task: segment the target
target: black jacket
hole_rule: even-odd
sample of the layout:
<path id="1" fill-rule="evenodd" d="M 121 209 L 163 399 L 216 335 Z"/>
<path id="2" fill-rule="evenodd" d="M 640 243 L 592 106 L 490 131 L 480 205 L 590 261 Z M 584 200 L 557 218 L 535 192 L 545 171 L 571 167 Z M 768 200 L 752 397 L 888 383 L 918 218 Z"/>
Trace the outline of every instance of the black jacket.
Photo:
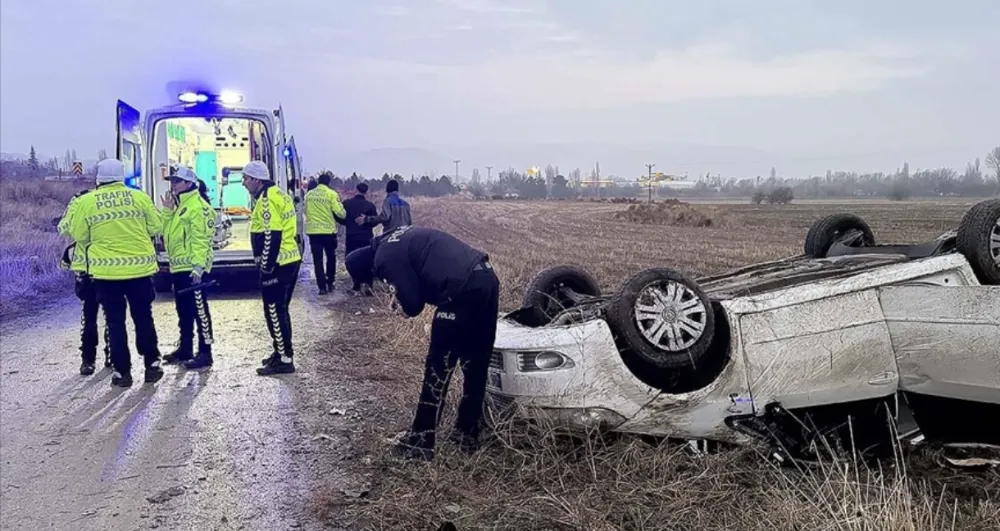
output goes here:
<path id="1" fill-rule="evenodd" d="M 470 246 L 448 233 L 427 227 L 405 226 L 378 237 L 372 242 L 375 252 L 373 269 L 376 276 L 395 287 L 396 297 L 406 316 L 414 317 L 420 314 L 427 303 L 439 307 L 447 304 L 460 293 L 476 266 L 487 260 L 489 255 Z"/>
<path id="2" fill-rule="evenodd" d="M 343 202 L 346 213 L 346 219 L 342 220 L 338 218 L 337 221 L 344 225 L 346 231 L 345 240 L 369 242 L 373 237 L 373 229 L 379 223 L 375 222 L 358 225 L 354 220 L 359 216 L 376 216 L 377 212 L 374 204 L 366 199 L 364 195 L 357 194 Z"/>

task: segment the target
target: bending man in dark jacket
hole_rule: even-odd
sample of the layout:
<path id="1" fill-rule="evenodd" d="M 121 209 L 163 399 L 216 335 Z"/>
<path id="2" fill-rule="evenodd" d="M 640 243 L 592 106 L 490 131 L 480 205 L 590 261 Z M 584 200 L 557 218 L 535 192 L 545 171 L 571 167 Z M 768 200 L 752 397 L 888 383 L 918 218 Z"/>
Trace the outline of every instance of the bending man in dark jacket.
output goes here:
<path id="1" fill-rule="evenodd" d="M 394 452 L 408 458 L 433 459 L 439 410 L 444 401 L 450 377 L 458 360 L 462 361 L 464 391 L 452 439 L 466 451 L 477 449 L 489 362 L 495 338 L 499 306 L 499 283 L 486 254 L 473 248 L 449 234 L 432 228 L 406 226 L 373 239 L 370 246 L 353 253 L 346 259 L 346 267 L 356 282 L 379 278 L 394 287 L 396 298 L 404 314 L 409 317 L 417 317 L 428 303 L 436 306 L 422 389 L 410 433 L 395 447 Z"/>

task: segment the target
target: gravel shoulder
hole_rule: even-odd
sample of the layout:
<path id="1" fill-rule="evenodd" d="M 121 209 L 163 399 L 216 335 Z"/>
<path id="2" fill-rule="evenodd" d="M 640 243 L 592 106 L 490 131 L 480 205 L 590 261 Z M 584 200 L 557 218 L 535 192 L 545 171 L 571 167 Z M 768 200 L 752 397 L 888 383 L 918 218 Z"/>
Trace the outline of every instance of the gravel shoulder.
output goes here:
<path id="1" fill-rule="evenodd" d="M 356 488 L 342 456 L 350 454 L 350 436 L 361 417 L 347 413 L 357 394 L 349 378 L 332 379 L 316 370 L 344 360 L 332 345 L 341 327 L 343 292 L 318 296 L 305 267 L 291 307 L 298 373 L 276 377 L 258 377 L 254 370 L 271 350 L 257 293 L 222 294 L 210 299 L 217 343 L 215 367 L 199 372 L 171 366 L 158 384 L 142 384 L 140 368 L 132 389 L 111 388 L 109 368 L 87 378 L 78 374 L 79 302 L 73 297 L 37 315 L 3 323 L 0 333 L 0 465 L 0 529 L 331 529 L 333 521 L 320 522 L 311 507 L 317 490 L 348 490 Z M 176 341 L 176 316 L 170 294 L 157 296 L 154 313 L 162 354 L 170 353 Z"/>

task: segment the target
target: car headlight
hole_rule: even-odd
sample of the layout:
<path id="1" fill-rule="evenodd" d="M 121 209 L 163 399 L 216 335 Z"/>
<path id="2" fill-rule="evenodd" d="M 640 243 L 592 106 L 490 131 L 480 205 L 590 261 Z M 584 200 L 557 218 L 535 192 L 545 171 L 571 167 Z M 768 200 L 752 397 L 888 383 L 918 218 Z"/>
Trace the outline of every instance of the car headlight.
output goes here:
<path id="1" fill-rule="evenodd" d="M 566 356 L 558 352 L 552 351 L 543 351 L 539 352 L 518 352 L 518 364 L 520 372 L 527 372 L 548 371 L 569 368 L 575 366 L 574 362 Z"/>

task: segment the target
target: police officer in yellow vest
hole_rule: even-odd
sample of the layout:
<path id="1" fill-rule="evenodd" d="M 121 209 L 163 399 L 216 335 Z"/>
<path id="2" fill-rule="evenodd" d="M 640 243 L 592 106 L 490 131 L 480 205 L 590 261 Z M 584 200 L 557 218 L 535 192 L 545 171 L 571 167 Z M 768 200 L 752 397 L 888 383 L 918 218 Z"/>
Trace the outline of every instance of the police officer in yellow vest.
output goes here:
<path id="1" fill-rule="evenodd" d="M 292 329 L 289 306 L 301 264 L 301 257 L 295 237 L 297 233 L 297 218 L 293 200 L 276 186 L 266 165 L 260 161 L 252 161 L 243 168 L 243 184 L 255 200 L 252 212 L 250 231 L 253 254 L 260 269 L 261 289 L 266 324 L 272 339 L 273 351 L 271 356 L 263 360 L 264 367 L 256 369 L 259 376 L 294 372 L 292 341 Z"/>
<path id="2" fill-rule="evenodd" d="M 162 231 L 161 219 L 150 197 L 141 191 L 127 188 L 124 183 L 124 165 L 116 159 L 106 159 L 98 163 L 97 188 L 79 198 L 70 225 L 70 233 L 87 258 L 87 273 L 93 277 L 98 301 L 105 309 L 114 375 L 111 382 L 113 386 L 128 387 L 132 385 L 131 364 L 127 349 L 126 308 L 130 311 L 135 328 L 137 349 L 144 358 L 146 383 L 156 382 L 163 376 L 156 332 L 152 314 L 152 305 L 155 295 L 152 278 L 158 269 L 155 253 L 151 238 Z"/>
<path id="3" fill-rule="evenodd" d="M 215 232 L 215 211 L 200 193 L 197 174 L 189 168 L 179 167 L 169 178 L 171 189 L 162 199 L 165 208 L 161 211 L 164 225 L 164 239 L 174 291 L 180 336 L 178 349 L 163 358 L 166 363 L 183 363 L 186 368 L 193 369 L 208 367 L 213 364 L 212 350 L 213 338 L 211 317 L 204 289 L 198 287 L 206 280 L 205 275 L 210 273 L 213 260 L 212 244 Z M 198 346 L 197 357 L 194 352 L 192 336 L 197 327 Z"/>
<path id="4" fill-rule="evenodd" d="M 97 300 L 92 278 L 86 272 L 87 262 L 83 250 L 77 253 L 75 241 L 65 249 L 60 265 L 61 268 L 72 271 L 75 276 L 75 293 L 82 303 L 81 328 L 81 352 L 82 362 L 80 368 L 80 374 L 85 376 L 94 375 L 99 338 L 98 334 L 97 319 L 100 307 Z M 70 227 L 77 204 L 76 199 L 91 191 L 84 190 L 77 193 L 68 204 L 65 212 L 58 222 L 57 229 L 60 235 L 70 236 Z M 108 329 L 106 325 L 104 331 L 105 354 L 104 367 L 111 367 Z"/>
<path id="5" fill-rule="evenodd" d="M 336 271 L 337 227 L 336 217 L 343 222 L 346 216 L 346 212 L 337 192 L 330 188 L 331 175 L 325 172 L 318 178 L 318 185 L 305 194 L 305 215 L 306 233 L 309 239 L 310 249 L 313 259 L 315 275 L 320 295 L 333 291 Z M 324 253 L 326 258 L 326 267 L 324 268 Z"/>

